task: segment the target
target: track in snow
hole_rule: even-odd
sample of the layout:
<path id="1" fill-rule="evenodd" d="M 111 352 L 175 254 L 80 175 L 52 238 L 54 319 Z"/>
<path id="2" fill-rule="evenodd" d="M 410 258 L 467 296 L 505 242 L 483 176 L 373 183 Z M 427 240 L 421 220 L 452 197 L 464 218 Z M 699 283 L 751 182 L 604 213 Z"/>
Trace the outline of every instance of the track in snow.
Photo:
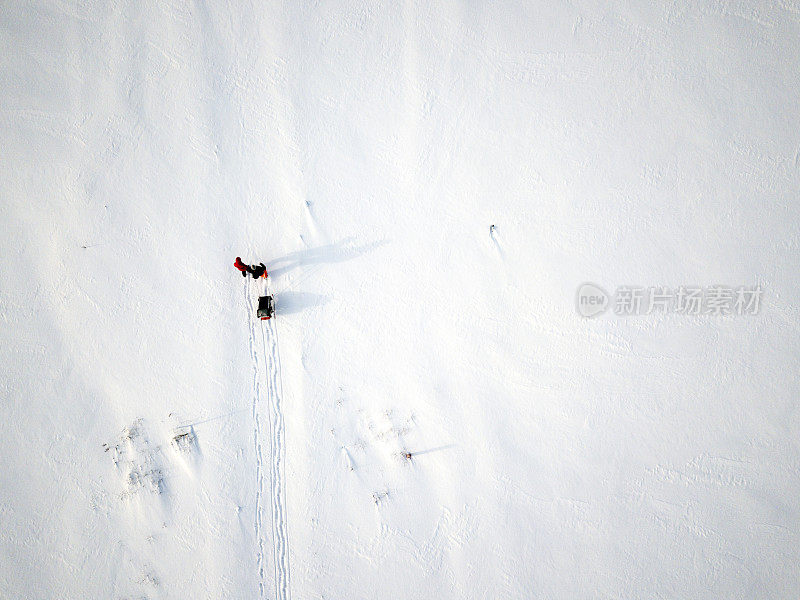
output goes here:
<path id="1" fill-rule="evenodd" d="M 285 495 L 284 458 L 285 445 L 284 440 L 284 421 L 281 407 L 282 385 L 280 373 L 280 354 L 277 342 L 277 328 L 274 318 L 262 323 L 262 339 L 265 349 L 268 347 L 264 332 L 269 330 L 269 351 L 265 351 L 267 362 L 267 387 L 269 399 L 270 451 L 271 460 L 270 469 L 271 503 L 275 573 L 276 597 L 281 600 L 290 599 L 288 541 L 288 534 Z"/>
<path id="2" fill-rule="evenodd" d="M 254 308 L 246 279 L 244 287 L 246 306 L 248 312 L 249 346 L 253 367 L 252 402 L 252 411 L 254 423 L 254 443 L 257 466 L 256 505 L 254 526 L 256 539 L 258 544 L 257 551 L 257 559 L 259 590 L 259 598 L 264 598 L 264 541 L 262 521 L 262 500 L 264 483 L 263 466 L 263 456 L 261 444 L 262 435 L 261 430 L 261 420 L 259 412 L 260 387 L 259 364 L 258 355 L 255 346 L 255 337 Z"/>
<path id="3" fill-rule="evenodd" d="M 263 525 L 263 500 L 266 484 L 265 471 L 262 447 L 263 434 L 262 425 L 261 363 L 258 359 L 255 328 L 260 326 L 266 384 L 267 413 L 269 424 L 269 492 L 273 547 L 273 556 L 275 596 L 278 600 L 289 600 L 291 596 L 288 548 L 288 532 L 286 512 L 284 467 L 284 422 L 281 408 L 282 384 L 280 369 L 280 357 L 275 320 L 261 321 L 255 316 L 255 306 L 246 284 L 247 306 L 249 311 L 250 343 L 251 358 L 254 365 L 253 398 L 254 437 L 257 463 L 257 485 L 255 531 L 258 542 L 257 560 L 259 577 L 259 598 L 265 598 L 264 555 L 265 544 Z"/>

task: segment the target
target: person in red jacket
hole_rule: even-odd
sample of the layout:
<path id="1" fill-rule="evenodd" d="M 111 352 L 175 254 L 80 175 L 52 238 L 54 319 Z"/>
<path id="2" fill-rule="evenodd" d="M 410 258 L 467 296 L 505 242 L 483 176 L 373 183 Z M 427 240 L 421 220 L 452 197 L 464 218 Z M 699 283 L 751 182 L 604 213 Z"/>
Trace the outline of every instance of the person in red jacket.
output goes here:
<path id="1" fill-rule="evenodd" d="M 240 257 L 236 257 L 236 262 L 235 260 L 234 266 L 239 270 L 240 270 L 243 277 L 246 277 L 249 269 L 249 266 L 243 263 Z"/>

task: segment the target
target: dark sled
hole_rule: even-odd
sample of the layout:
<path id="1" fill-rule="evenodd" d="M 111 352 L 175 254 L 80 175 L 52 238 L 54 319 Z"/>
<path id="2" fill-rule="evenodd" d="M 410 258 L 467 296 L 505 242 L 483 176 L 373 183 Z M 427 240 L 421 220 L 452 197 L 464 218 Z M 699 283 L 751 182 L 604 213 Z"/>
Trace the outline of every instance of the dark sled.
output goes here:
<path id="1" fill-rule="evenodd" d="M 258 304 L 257 316 L 262 320 L 266 320 L 272 318 L 274 315 L 274 302 L 272 296 L 260 296 Z"/>

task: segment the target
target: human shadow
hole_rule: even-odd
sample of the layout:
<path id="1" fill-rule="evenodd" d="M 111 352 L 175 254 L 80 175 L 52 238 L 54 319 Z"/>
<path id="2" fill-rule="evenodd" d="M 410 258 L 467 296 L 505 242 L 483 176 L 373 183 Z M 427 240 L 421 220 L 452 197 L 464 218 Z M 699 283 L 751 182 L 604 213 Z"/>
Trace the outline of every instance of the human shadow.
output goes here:
<path id="1" fill-rule="evenodd" d="M 338 242 L 324 246 L 297 251 L 270 261 L 268 268 L 269 276 L 276 278 L 288 272 L 300 267 L 312 265 L 338 263 L 347 261 L 365 254 L 387 243 L 386 241 L 378 241 L 358 246 L 351 245 L 353 238 L 346 238 Z"/>
<path id="2" fill-rule="evenodd" d="M 311 293 L 286 291 L 275 293 L 276 314 L 278 311 L 283 315 L 292 314 L 304 311 L 304 310 L 322 305 L 328 302 L 329 298 L 327 296 Z"/>
<path id="3" fill-rule="evenodd" d="M 450 444 L 437 447 L 419 451 L 410 452 L 408 453 L 414 456 L 417 456 L 426 454 L 445 450 L 452 449 L 458 447 L 454 444 Z"/>

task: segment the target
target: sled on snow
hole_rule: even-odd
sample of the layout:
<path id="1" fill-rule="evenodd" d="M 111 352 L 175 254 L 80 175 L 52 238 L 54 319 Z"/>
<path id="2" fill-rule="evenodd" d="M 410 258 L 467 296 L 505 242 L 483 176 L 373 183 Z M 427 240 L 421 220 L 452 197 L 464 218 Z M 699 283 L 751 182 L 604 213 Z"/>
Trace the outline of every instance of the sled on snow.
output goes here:
<path id="1" fill-rule="evenodd" d="M 274 316 L 274 304 L 273 297 L 268 295 L 259 297 L 258 307 L 257 312 L 257 316 L 262 320 L 268 320 Z"/>

